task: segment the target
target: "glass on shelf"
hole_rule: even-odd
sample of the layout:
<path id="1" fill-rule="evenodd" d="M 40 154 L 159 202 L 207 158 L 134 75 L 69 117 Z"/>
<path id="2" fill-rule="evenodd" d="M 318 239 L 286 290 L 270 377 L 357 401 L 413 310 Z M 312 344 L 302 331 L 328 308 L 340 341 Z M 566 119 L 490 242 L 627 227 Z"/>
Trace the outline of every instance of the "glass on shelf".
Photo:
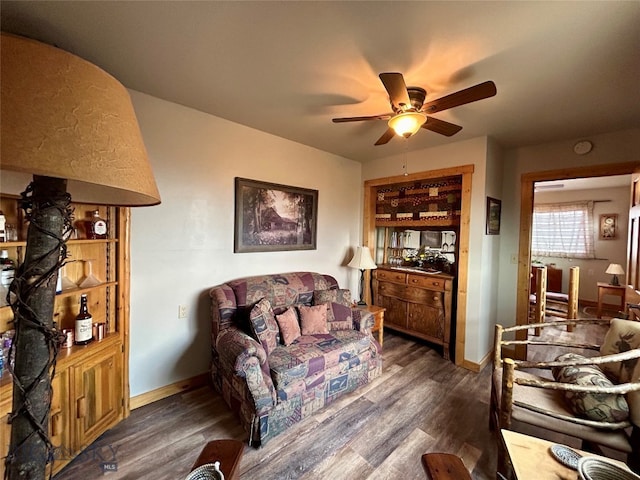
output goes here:
<path id="1" fill-rule="evenodd" d="M 61 276 L 61 285 L 62 291 L 68 290 L 70 289 L 77 288 L 78 285 L 69 278 L 66 274 L 66 265 L 61 268 L 60 274 Z"/>
<path id="2" fill-rule="evenodd" d="M 96 286 L 102 283 L 93 273 L 92 265 L 93 259 L 86 259 L 82 261 L 84 261 L 85 265 L 85 277 L 79 285 L 80 288 L 87 288 L 91 287 Z"/>

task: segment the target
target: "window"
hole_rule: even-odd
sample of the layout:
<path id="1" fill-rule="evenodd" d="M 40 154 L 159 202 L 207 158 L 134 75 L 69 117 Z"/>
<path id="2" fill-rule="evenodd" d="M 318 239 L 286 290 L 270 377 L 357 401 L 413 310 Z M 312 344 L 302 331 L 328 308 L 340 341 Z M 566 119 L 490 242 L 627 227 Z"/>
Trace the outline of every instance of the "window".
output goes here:
<path id="1" fill-rule="evenodd" d="M 534 204 L 532 236 L 532 256 L 540 256 L 574 258 L 595 258 L 593 235 L 593 201 L 588 202 L 549 204 Z"/>

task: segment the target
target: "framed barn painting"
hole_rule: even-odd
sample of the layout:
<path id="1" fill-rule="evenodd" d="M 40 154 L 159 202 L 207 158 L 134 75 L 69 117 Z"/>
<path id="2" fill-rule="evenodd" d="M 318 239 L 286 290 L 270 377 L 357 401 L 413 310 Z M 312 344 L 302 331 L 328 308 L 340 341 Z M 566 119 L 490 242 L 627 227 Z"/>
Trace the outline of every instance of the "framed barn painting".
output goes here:
<path id="1" fill-rule="evenodd" d="M 265 182 L 236 177 L 235 182 L 235 222 L 234 253 L 276 251 L 303 250 L 316 250 L 318 190 L 307 189 Z"/>

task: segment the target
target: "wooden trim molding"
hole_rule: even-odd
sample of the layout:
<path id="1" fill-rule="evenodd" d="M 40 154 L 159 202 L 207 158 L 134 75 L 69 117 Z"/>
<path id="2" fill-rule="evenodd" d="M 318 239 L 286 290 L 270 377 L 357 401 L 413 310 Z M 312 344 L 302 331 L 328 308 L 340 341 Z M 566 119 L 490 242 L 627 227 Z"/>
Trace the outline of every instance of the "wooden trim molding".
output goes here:
<path id="1" fill-rule="evenodd" d="M 130 409 L 132 410 L 149 404 L 175 394 L 192 390 L 206 385 L 210 382 L 209 371 L 196 376 L 177 382 L 159 388 L 136 396 L 130 399 Z"/>
<path id="2" fill-rule="evenodd" d="M 478 373 L 482 371 L 485 367 L 485 366 L 489 364 L 492 359 L 493 355 L 493 351 L 489 351 L 482 359 L 479 363 L 474 362 L 464 359 L 460 366 L 468 370 Z"/>

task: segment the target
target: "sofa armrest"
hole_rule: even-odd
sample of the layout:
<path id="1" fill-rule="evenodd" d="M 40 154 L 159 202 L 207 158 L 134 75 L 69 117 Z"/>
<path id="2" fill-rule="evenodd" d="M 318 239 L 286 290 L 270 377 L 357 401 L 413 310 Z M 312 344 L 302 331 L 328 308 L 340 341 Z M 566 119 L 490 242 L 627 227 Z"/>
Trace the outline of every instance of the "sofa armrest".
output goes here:
<path id="1" fill-rule="evenodd" d="M 270 371 L 266 353 L 263 347 L 254 339 L 237 328 L 231 327 L 221 332 L 217 339 L 216 345 L 221 369 L 226 375 L 231 375 L 243 379 L 254 402 L 258 413 L 271 409 L 276 403 L 276 392 L 270 375 Z"/>
<path id="2" fill-rule="evenodd" d="M 354 329 L 360 331 L 364 333 L 370 334 L 373 328 L 375 323 L 375 319 L 374 315 L 370 312 L 366 310 L 359 308 L 352 308 L 352 314 Z"/>

